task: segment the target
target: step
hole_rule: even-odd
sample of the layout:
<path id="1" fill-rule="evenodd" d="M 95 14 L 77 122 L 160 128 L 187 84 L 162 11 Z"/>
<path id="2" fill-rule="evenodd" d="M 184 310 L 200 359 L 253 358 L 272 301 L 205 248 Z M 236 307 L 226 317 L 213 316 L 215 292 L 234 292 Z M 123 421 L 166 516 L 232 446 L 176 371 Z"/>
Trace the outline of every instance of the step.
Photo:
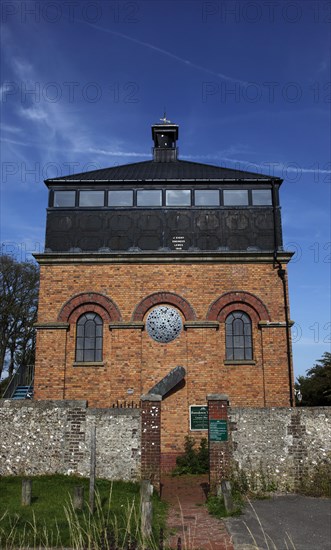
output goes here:
<path id="1" fill-rule="evenodd" d="M 19 399 L 26 399 L 27 395 L 33 393 L 31 386 L 18 386 L 15 391 L 12 397 L 12 399 L 18 400 Z"/>

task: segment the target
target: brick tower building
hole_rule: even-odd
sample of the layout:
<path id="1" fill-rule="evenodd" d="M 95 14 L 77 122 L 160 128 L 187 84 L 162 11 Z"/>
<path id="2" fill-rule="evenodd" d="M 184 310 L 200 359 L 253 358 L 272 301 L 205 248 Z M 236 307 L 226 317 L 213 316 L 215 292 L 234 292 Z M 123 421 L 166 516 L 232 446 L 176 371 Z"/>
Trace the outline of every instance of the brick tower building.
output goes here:
<path id="1" fill-rule="evenodd" d="M 206 394 L 228 394 L 231 406 L 268 407 L 293 405 L 290 327 L 286 274 L 286 266 L 292 254 L 283 251 L 279 195 L 281 179 L 265 175 L 179 160 L 177 152 L 178 126 L 165 120 L 152 126 L 153 160 L 45 180 L 49 192 L 45 253 L 36 255 L 41 271 L 35 378 L 35 400 L 85 399 L 90 407 L 110 408 L 114 402 L 133 401 L 139 403 L 141 395 L 151 392 L 162 394 L 162 458 L 164 466 L 174 463 L 175 456 L 182 450 L 184 437 L 192 429 L 197 436 L 205 436 L 203 421 L 199 416 L 206 403 Z"/>

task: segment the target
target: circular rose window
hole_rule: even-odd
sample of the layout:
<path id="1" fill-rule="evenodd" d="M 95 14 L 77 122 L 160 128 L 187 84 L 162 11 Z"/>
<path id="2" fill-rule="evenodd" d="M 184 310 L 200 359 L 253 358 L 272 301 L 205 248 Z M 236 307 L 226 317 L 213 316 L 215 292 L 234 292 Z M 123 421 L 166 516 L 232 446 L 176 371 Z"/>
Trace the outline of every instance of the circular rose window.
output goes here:
<path id="1" fill-rule="evenodd" d="M 168 306 L 159 306 L 155 308 L 147 315 L 146 326 L 148 334 L 156 341 L 162 343 L 168 343 L 175 339 L 180 333 L 182 329 L 182 320 L 180 315 L 176 309 Z"/>

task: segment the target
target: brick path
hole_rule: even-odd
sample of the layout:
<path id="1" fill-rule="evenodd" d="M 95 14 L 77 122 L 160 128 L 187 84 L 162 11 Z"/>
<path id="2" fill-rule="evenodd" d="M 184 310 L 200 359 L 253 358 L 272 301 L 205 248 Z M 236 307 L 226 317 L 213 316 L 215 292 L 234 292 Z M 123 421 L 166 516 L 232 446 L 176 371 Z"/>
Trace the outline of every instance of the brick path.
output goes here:
<path id="1" fill-rule="evenodd" d="M 171 534 L 169 538 L 166 542 L 171 548 L 177 548 L 177 538 L 181 536 L 182 550 L 235 550 L 225 526 L 224 522 L 209 515 L 205 506 L 206 496 L 208 489 L 208 475 L 204 476 L 183 476 L 175 477 L 165 476 L 162 480 L 162 499 L 170 504 L 167 525 Z"/>

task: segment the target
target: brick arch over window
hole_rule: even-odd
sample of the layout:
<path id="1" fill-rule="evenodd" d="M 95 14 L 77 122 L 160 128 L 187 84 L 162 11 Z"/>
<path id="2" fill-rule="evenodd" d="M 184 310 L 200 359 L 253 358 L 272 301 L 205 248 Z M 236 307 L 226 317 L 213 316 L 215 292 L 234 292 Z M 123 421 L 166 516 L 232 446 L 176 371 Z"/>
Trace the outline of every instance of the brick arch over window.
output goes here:
<path id="1" fill-rule="evenodd" d="M 76 322 L 79 316 L 87 312 L 94 312 L 100 315 L 104 321 L 121 321 L 121 314 L 116 304 L 108 297 L 102 294 L 91 292 L 85 292 L 72 297 L 65 303 L 60 312 L 58 317 L 58 321 L 63 322 L 69 322 L 69 318 L 71 322 Z"/>
<path id="2" fill-rule="evenodd" d="M 257 322 L 263 320 L 270 320 L 269 312 L 263 302 L 256 296 L 250 293 L 242 291 L 235 291 L 233 292 L 229 292 L 224 294 L 212 303 L 207 314 L 207 320 L 216 320 L 222 322 L 224 322 L 227 315 L 236 310 L 240 310 L 247 313 Z"/>
<path id="3" fill-rule="evenodd" d="M 179 309 L 182 313 L 186 321 L 195 320 L 196 316 L 195 312 L 187 300 L 178 295 L 174 293 L 166 292 L 157 292 L 148 296 L 141 301 L 136 307 L 131 320 L 141 322 L 143 319 L 147 311 L 154 306 L 160 304 L 167 304 L 172 305 Z"/>

